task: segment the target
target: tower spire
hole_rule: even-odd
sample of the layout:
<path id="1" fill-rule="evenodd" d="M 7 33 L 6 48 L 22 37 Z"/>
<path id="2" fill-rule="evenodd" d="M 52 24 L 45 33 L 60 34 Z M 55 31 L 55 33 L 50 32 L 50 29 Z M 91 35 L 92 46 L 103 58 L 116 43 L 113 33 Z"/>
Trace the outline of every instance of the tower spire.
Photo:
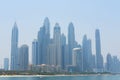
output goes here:
<path id="1" fill-rule="evenodd" d="M 16 22 L 15 20 L 13 28 L 16 28 L 17 30 L 18 27 Z"/>

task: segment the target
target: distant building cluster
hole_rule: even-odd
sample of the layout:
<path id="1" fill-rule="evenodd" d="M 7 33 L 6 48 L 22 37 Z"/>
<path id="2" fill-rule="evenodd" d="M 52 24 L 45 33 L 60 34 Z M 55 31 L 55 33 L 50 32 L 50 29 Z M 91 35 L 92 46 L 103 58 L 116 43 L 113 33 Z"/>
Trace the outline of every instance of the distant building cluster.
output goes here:
<path id="1" fill-rule="evenodd" d="M 106 59 L 107 60 L 105 64 L 105 68 L 106 72 L 119 73 L 120 73 L 120 61 L 117 56 L 111 56 L 110 52 L 109 54 L 108 52 Z"/>
<path id="2" fill-rule="evenodd" d="M 57 23 L 55 24 L 53 32 L 53 38 L 50 38 L 50 23 L 48 18 L 45 18 L 44 22 L 38 33 L 37 38 L 38 39 L 34 39 L 32 43 L 32 65 L 29 66 L 29 47 L 25 44 L 18 48 L 18 28 L 16 22 L 12 30 L 11 47 L 11 57 L 10 70 L 17 71 L 24 71 L 30 69 L 34 71 L 45 72 L 120 72 L 120 63 L 119 59 L 115 56 L 112 57 L 110 54 L 108 54 L 106 60 L 107 58 L 106 63 L 104 63 L 102 54 L 101 53 L 101 46 L 100 31 L 97 29 L 96 28 L 95 35 L 96 54 L 92 54 L 92 48 L 91 39 L 88 39 L 86 34 L 85 36 L 84 34 L 83 40 L 81 46 L 75 39 L 75 33 L 74 26 L 72 22 L 68 25 L 68 34 L 67 38 L 69 39 L 66 39 L 66 37 L 61 31 L 60 25 Z M 5 59 L 5 66 L 4 64 L 5 70 L 8 70 L 8 67 L 6 67 L 8 63 L 8 61 L 9 60 Z M 66 43 L 67 42 L 69 43 Z"/>

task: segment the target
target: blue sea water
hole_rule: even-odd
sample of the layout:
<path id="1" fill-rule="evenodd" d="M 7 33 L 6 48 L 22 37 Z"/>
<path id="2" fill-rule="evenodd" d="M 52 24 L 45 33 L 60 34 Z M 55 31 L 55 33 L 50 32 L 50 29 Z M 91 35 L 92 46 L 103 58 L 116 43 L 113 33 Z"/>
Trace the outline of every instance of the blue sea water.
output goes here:
<path id="1" fill-rule="evenodd" d="M 3 76 L 3 78 L 1 75 L 0 80 L 120 80 L 120 75 L 113 75 L 109 76 L 111 75 L 107 76 L 102 76 L 98 75 L 100 76 L 41 76 L 43 77 L 37 76 L 38 77 L 30 76 L 25 77 L 27 76 L 19 77 L 14 76 L 10 77 L 11 76 L 7 77 Z"/>

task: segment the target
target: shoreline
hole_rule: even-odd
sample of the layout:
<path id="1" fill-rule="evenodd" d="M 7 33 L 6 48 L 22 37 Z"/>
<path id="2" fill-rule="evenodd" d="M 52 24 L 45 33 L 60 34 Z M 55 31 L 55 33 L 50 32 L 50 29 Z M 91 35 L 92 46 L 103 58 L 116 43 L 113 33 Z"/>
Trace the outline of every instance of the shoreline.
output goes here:
<path id="1" fill-rule="evenodd" d="M 120 75 L 120 74 L 74 74 L 70 75 L 62 74 L 58 74 L 54 75 L 0 75 L 0 77 L 62 77 L 66 76 L 64 77 L 69 76 L 107 76 L 116 75 Z"/>

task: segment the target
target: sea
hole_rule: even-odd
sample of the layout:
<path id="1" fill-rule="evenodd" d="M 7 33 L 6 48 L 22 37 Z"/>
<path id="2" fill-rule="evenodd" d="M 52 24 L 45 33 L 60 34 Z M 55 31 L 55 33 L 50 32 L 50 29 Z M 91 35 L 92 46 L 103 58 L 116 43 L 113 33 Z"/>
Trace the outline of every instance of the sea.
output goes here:
<path id="1" fill-rule="evenodd" d="M 87 75 L 88 76 L 84 75 L 86 76 L 82 75 L 83 76 L 80 75 L 76 76 L 78 75 L 74 76 L 76 75 L 72 76 L 62 76 L 64 75 L 60 76 L 61 75 L 57 76 L 0 76 L 0 80 L 120 80 L 120 75 L 89 75 L 91 76 Z"/>

